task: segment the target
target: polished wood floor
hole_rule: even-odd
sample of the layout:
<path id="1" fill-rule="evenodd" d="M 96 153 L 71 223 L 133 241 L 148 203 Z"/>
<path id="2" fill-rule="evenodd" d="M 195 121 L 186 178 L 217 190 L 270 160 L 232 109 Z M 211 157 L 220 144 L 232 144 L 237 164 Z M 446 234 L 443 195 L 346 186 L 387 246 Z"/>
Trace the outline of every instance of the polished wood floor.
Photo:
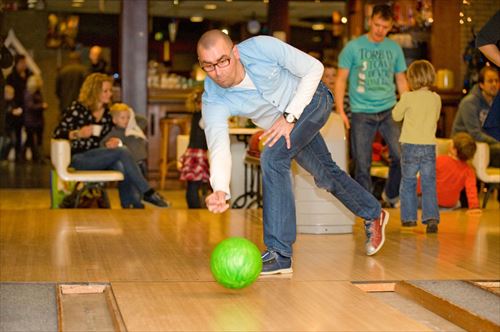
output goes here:
<path id="1" fill-rule="evenodd" d="M 443 280 L 455 279 L 478 280 L 500 280 L 500 216 L 498 204 L 493 198 L 481 216 L 470 216 L 463 210 L 443 212 L 438 235 L 426 235 L 424 226 L 408 229 L 400 227 L 399 210 L 392 209 L 385 247 L 374 257 L 364 256 L 364 233 L 359 219 L 352 234 L 336 235 L 313 235 L 299 234 L 294 249 L 294 272 L 292 276 L 262 277 L 252 286 L 238 291 L 224 289 L 213 281 L 209 268 L 209 255 L 218 242 L 230 236 L 244 236 L 262 248 L 262 210 L 232 210 L 221 215 L 214 215 L 205 210 L 186 210 L 182 191 L 163 192 L 174 204 L 175 208 L 163 210 L 151 208 L 135 211 L 118 209 L 117 193 L 111 190 L 112 210 L 49 210 L 49 189 L 1 189 L 0 194 L 0 282 L 105 282 L 111 284 L 120 312 L 129 331 L 422 331 L 428 328 L 352 285 L 352 281 Z"/>

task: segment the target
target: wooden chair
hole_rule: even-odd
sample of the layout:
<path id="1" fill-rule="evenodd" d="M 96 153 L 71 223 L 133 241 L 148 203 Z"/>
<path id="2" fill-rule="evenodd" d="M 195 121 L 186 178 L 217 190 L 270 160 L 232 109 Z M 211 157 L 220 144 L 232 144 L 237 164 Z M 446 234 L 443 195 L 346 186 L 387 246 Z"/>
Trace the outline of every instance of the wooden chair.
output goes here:
<path id="1" fill-rule="evenodd" d="M 74 207 L 77 207 L 80 199 L 80 196 L 86 189 L 98 187 L 102 189 L 102 186 L 107 182 L 121 181 L 125 178 L 122 173 L 118 171 L 108 170 L 99 170 L 85 171 L 75 170 L 69 167 L 71 160 L 71 150 L 70 141 L 63 139 L 51 139 L 51 162 L 59 178 L 64 181 L 71 181 L 83 183 L 84 185 L 78 192 Z M 108 208 L 109 206 L 109 200 L 108 202 Z"/>

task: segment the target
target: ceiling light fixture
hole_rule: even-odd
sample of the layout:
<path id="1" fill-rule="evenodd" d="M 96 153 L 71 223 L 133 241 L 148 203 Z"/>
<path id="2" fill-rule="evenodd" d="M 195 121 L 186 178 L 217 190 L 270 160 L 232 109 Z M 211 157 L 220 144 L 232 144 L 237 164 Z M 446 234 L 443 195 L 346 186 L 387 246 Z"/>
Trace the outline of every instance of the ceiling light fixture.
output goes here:
<path id="1" fill-rule="evenodd" d="M 190 19 L 191 22 L 196 23 L 203 22 L 204 18 L 201 16 L 191 16 Z"/>
<path id="2" fill-rule="evenodd" d="M 205 4 L 204 7 L 206 10 L 213 10 L 217 9 L 217 5 L 215 4 Z"/>
<path id="3" fill-rule="evenodd" d="M 321 23 L 317 23 L 312 25 L 312 30 L 316 31 L 320 31 L 325 29 L 325 25 Z"/>

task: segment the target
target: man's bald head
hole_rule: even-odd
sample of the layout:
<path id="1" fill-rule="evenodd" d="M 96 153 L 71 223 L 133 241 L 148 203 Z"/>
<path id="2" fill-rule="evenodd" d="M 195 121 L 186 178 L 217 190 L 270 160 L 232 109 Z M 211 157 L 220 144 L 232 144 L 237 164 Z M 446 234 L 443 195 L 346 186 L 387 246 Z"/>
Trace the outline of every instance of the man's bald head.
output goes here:
<path id="1" fill-rule="evenodd" d="M 220 30 L 216 29 L 214 29 L 206 32 L 201 36 L 198 42 L 197 46 L 198 54 L 200 49 L 200 48 L 207 49 L 213 47 L 218 43 L 222 41 L 226 44 L 228 48 L 232 48 L 232 42 L 231 38 Z"/>
<path id="2" fill-rule="evenodd" d="M 89 51 L 89 58 L 91 62 L 91 63 L 95 64 L 101 59 L 102 53 L 102 49 L 100 46 L 94 45 L 96 46 L 92 46 Z"/>

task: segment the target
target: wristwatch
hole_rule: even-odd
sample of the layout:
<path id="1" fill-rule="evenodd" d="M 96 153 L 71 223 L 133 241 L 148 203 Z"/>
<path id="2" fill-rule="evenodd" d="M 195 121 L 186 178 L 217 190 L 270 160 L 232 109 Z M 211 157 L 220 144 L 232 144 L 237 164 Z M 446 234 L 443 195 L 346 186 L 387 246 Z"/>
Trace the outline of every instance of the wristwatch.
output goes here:
<path id="1" fill-rule="evenodd" d="M 283 115 L 285 119 L 288 123 L 292 123 L 292 124 L 296 123 L 298 119 L 292 114 L 290 113 L 284 112 Z"/>

